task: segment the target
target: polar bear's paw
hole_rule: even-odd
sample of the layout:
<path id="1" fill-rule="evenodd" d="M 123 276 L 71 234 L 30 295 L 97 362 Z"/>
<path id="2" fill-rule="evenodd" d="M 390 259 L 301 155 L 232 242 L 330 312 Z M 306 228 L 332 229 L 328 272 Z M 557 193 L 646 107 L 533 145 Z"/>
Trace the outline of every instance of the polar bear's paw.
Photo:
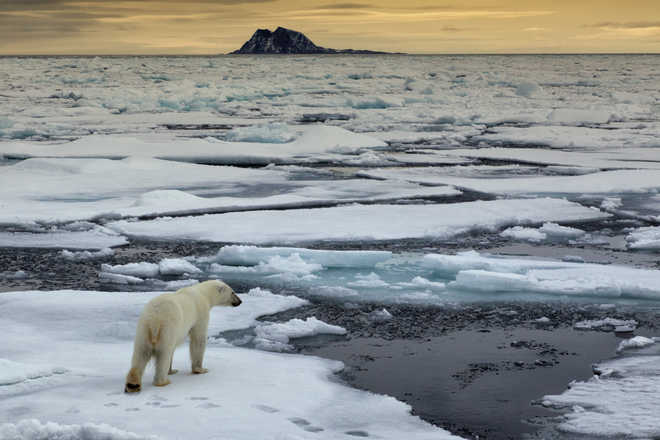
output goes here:
<path id="1" fill-rule="evenodd" d="M 171 384 L 171 382 L 170 380 L 166 378 L 166 379 L 159 381 L 154 381 L 154 386 L 162 387 Z"/>
<path id="2" fill-rule="evenodd" d="M 124 392 L 127 393 L 136 393 L 141 391 L 141 386 L 140 384 L 126 383 Z"/>
<path id="3" fill-rule="evenodd" d="M 195 374 L 204 374 L 208 372 L 208 369 L 200 367 L 195 367 L 192 369 L 192 373 Z"/>
<path id="4" fill-rule="evenodd" d="M 170 368 L 170 371 L 169 369 L 168 375 L 172 375 L 178 373 L 178 369 L 174 369 Z"/>

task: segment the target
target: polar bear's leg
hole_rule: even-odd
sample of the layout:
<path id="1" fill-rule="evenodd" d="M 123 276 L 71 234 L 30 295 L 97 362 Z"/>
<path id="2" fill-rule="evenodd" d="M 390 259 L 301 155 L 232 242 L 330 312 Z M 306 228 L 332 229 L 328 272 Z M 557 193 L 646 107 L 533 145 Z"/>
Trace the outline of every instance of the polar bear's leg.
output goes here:
<path id="1" fill-rule="evenodd" d="M 159 346 L 155 352 L 155 367 L 154 386 L 165 386 L 171 383 L 167 376 L 170 370 L 174 347 L 169 347 Z"/>
<path id="2" fill-rule="evenodd" d="M 168 375 L 176 374 L 178 371 L 177 369 L 173 369 L 172 366 L 172 361 L 173 355 L 172 358 L 170 360 L 170 365 Z"/>
<path id="3" fill-rule="evenodd" d="M 132 359 L 131 368 L 126 378 L 125 392 L 128 393 L 139 392 L 141 389 L 141 382 L 144 371 L 152 355 L 151 347 L 143 344 L 143 341 L 136 340 L 136 342 Z"/>
<path id="4" fill-rule="evenodd" d="M 195 374 L 203 374 L 209 371 L 207 369 L 202 367 L 207 338 L 208 318 L 204 322 L 200 322 L 190 330 L 190 353 L 192 368 L 192 372 Z"/>

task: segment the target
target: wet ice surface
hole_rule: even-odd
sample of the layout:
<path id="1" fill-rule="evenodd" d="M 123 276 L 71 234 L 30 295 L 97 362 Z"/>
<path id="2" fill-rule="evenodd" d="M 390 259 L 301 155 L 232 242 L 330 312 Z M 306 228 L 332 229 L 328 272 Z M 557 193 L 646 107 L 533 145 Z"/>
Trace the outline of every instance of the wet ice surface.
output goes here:
<path id="1" fill-rule="evenodd" d="M 290 352 L 316 353 L 347 363 L 343 378 L 358 388 L 389 394 L 412 405 L 415 414 L 467 437 L 507 438 L 538 430 L 541 437 L 656 435 L 655 419 L 620 410 L 621 393 L 634 397 L 640 383 L 658 384 L 655 371 L 635 367 L 601 381 L 589 379 L 589 365 L 617 355 L 634 367 L 651 344 L 659 301 L 660 129 L 657 56 L 494 56 L 254 57 L 4 58 L 0 76 L 0 290 L 96 290 L 100 302 L 117 308 L 105 292 L 132 291 L 131 301 L 209 278 L 223 278 L 246 296 L 243 314 L 224 316 L 211 335 L 212 357 L 236 346 L 238 367 L 268 359 L 283 371 L 304 364 L 322 376 L 339 371 L 338 364 L 295 357 Z M 368 394 L 333 388 L 332 381 L 305 376 L 306 390 L 288 413 L 278 404 L 260 401 L 246 407 L 247 418 L 268 413 L 271 432 L 310 438 L 381 435 L 383 420 L 394 420 L 425 438 L 447 435 L 406 414 L 406 407 L 393 400 L 374 398 L 375 409 L 357 424 L 341 427 L 336 420 L 315 420 L 308 397 L 331 390 L 340 397 L 326 404 L 339 409 L 344 398 L 368 399 Z M 52 432 L 76 437 L 83 431 L 120 438 L 164 432 L 143 431 L 130 415 L 143 410 L 112 401 L 93 414 L 76 407 L 65 417 L 28 403 L 20 393 L 1 402 L 10 410 L 11 425 L 0 425 L 0 433 Z M 15 348 L 0 350 L 6 369 L 19 371 L 6 381 L 56 383 L 84 365 L 51 365 Z M 130 317 L 61 349 L 83 352 L 97 343 L 129 347 L 135 309 Z M 616 321 L 639 333 L 626 344 L 611 333 L 578 332 L 579 323 Z M 59 325 L 34 301 L 32 314 L 45 315 L 41 332 L 58 341 Z M 87 307 L 79 292 L 59 295 L 74 313 Z M 564 416 L 530 404 L 546 396 L 550 407 L 567 403 Z M 101 382 L 121 382 L 109 363 L 103 365 Z M 39 389 L 58 408 L 68 397 Z M 230 406 L 207 396 L 204 411 Z M 197 395 L 175 404 L 195 412 Z M 613 425 L 598 422 L 610 412 L 622 413 Z M 171 405 L 159 399 L 145 401 L 150 410 Z M 573 379 L 588 381 L 565 394 L 565 386 Z M 45 340 L 27 331 L 15 337 Z M 14 422 L 31 414 L 40 421 Z M 595 396 L 603 396 L 603 406 L 593 405 Z M 103 420 L 114 426 L 85 425 Z M 644 407 L 657 413 L 654 400 Z"/>

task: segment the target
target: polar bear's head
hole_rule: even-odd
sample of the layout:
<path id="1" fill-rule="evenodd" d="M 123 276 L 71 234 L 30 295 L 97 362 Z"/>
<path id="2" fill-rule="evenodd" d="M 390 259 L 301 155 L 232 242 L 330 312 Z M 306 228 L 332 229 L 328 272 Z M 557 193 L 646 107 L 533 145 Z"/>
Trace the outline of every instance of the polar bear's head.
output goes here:
<path id="1" fill-rule="evenodd" d="M 230 286 L 223 282 L 219 280 L 211 280 L 202 284 L 207 284 L 211 292 L 214 304 L 221 306 L 231 306 L 235 307 L 239 306 L 242 302 L 240 298 L 236 294 Z"/>

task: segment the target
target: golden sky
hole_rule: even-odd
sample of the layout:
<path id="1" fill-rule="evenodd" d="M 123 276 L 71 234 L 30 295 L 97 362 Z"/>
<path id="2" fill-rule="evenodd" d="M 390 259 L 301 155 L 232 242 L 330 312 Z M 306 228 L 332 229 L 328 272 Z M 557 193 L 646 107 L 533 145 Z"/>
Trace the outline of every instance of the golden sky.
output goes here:
<path id="1" fill-rule="evenodd" d="M 347 48 L 422 53 L 523 53 L 660 52 L 660 0 L 454 0 L 440 1 L 418 0 L 397 1 L 393 0 L 203 0 L 180 1 L 170 0 L 0 0 L 0 54 L 210 54 L 225 53 L 239 48 L 257 28 L 274 28 L 281 26 L 303 32 L 317 45 L 340 49 Z"/>

